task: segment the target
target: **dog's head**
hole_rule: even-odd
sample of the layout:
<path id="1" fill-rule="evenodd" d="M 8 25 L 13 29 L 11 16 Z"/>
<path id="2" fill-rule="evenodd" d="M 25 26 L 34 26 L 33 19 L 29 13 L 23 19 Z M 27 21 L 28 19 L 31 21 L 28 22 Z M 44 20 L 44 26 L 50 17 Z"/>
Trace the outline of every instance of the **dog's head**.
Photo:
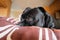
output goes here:
<path id="1" fill-rule="evenodd" d="M 23 26 L 35 26 L 38 21 L 38 20 L 35 19 L 36 15 L 37 14 L 38 14 L 37 8 L 33 8 L 35 9 L 32 9 L 22 14 L 21 19 L 21 23 L 22 21 Z"/>

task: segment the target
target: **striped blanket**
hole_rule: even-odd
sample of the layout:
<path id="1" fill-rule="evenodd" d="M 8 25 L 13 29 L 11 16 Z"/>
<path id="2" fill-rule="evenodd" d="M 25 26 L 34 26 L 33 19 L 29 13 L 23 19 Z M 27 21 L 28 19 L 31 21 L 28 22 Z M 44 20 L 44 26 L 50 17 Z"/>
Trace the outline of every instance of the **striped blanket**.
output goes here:
<path id="1" fill-rule="evenodd" d="M 0 40 L 60 40 L 60 29 L 54 29 L 53 30 L 48 28 L 41 28 L 41 27 L 36 27 L 36 26 L 26 26 L 26 27 L 20 27 L 21 26 L 15 25 L 17 23 L 19 22 L 13 21 L 12 19 L 10 20 L 10 18 L 4 18 L 4 17 L 0 17 Z M 12 20 L 12 21 L 11 21 Z"/>

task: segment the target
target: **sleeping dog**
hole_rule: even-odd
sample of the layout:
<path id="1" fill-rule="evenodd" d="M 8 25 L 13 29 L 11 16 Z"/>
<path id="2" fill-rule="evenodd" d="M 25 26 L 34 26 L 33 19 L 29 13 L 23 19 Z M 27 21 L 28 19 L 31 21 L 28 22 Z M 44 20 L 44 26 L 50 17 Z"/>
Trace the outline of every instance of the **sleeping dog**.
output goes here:
<path id="1" fill-rule="evenodd" d="M 34 9 L 29 8 L 25 9 L 22 14 L 21 17 L 21 22 L 18 23 L 18 25 L 23 26 L 33 26 L 46 27 L 53 28 L 55 26 L 53 20 L 52 16 L 47 13 L 43 7 L 38 7 L 36 8 L 32 8 Z M 25 10 L 26 10 L 26 11 L 25 12 Z"/>

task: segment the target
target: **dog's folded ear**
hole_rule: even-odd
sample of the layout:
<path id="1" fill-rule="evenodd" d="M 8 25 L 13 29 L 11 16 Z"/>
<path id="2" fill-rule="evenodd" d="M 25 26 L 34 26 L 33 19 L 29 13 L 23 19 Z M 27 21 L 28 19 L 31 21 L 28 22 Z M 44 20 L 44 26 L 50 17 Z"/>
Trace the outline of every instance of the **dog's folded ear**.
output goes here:
<path id="1" fill-rule="evenodd" d="M 22 12 L 25 13 L 27 12 L 32 9 L 29 7 L 28 7 Z"/>

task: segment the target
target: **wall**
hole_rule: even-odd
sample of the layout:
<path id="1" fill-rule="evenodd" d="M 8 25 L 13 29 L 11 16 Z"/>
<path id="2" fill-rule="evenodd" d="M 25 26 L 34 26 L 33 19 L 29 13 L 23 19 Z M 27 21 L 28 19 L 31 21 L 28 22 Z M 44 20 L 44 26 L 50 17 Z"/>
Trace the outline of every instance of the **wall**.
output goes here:
<path id="1" fill-rule="evenodd" d="M 27 7 L 32 7 L 32 8 L 40 6 L 48 6 L 55 0 L 12 0 L 12 9 L 19 9 L 17 10 L 21 9 L 25 9 Z"/>
<path id="2" fill-rule="evenodd" d="M 11 6 L 11 0 L 0 0 L 1 5 L 0 6 L 1 6 L 0 9 L 0 16 L 9 17 Z M 2 7 L 2 5 L 3 5 L 3 6 Z"/>
<path id="3" fill-rule="evenodd" d="M 47 11 L 53 16 L 55 11 L 58 10 L 60 10 L 60 0 L 56 0 L 49 6 L 45 6 L 46 11 Z"/>
<path id="4" fill-rule="evenodd" d="M 9 9 L 5 8 L 0 8 L 0 16 L 2 16 L 6 17 L 7 15 L 7 10 Z"/>
<path id="5" fill-rule="evenodd" d="M 55 0 L 12 0 L 12 4 L 10 17 L 18 18 L 20 13 L 21 16 L 21 14 L 26 7 L 31 7 L 32 8 L 40 6 L 48 6 Z"/>

